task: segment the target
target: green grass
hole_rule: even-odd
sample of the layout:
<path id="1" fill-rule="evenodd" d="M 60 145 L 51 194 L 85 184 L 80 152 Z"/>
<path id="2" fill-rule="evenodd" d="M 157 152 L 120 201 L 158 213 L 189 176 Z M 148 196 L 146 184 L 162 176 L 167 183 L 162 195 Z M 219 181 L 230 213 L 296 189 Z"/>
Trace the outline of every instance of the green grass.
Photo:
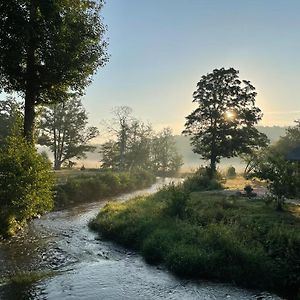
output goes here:
<path id="1" fill-rule="evenodd" d="M 72 206 L 77 203 L 81 203 L 85 202 L 94 201 L 108 197 L 119 195 L 119 194 L 147 187 L 154 183 L 156 179 L 153 174 L 143 170 L 137 170 L 130 172 L 100 172 L 93 174 L 82 172 L 80 175 L 68 177 L 65 183 L 56 186 L 55 206 L 56 210 L 63 207 Z"/>
<path id="2" fill-rule="evenodd" d="M 187 277 L 204 278 L 229 282 L 246 287 L 272 291 L 292 299 L 299 297 L 300 275 L 300 211 L 294 206 L 286 206 L 285 212 L 278 212 L 272 207 L 266 205 L 263 201 L 242 199 L 233 196 L 229 197 L 215 193 L 191 192 L 183 185 L 179 187 L 171 186 L 151 196 L 135 198 L 125 203 L 109 203 L 101 210 L 96 219 L 91 222 L 90 227 L 100 232 L 102 236 L 139 251 L 150 264 L 164 263 L 171 271 L 180 276 Z"/>
<path id="3" fill-rule="evenodd" d="M 58 272 L 50 271 L 34 271 L 30 272 L 22 272 L 16 273 L 6 277 L 0 277 L 0 284 L 31 284 L 44 279 L 50 278 L 58 274 Z"/>

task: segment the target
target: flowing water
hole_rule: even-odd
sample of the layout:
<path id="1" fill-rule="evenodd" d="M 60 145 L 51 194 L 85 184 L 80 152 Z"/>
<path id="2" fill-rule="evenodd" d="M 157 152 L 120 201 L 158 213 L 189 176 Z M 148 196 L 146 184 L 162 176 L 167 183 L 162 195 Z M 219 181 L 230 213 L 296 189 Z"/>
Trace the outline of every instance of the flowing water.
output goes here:
<path id="1" fill-rule="evenodd" d="M 267 293 L 245 290 L 229 285 L 204 281 L 180 280 L 161 267 L 150 266 L 137 254 L 120 247 L 113 243 L 99 239 L 97 234 L 89 230 L 87 224 L 90 219 L 94 217 L 106 201 L 82 204 L 70 209 L 49 213 L 31 222 L 26 230 L 16 237 L 4 242 L 0 242 L 0 277 L 5 278 L 13 278 L 16 273 L 22 280 L 7 281 L 0 284 L 0 299 L 16 300 L 23 299 L 111 299 L 115 300 L 128 299 L 132 300 L 161 299 L 210 299 L 281 299 Z M 153 193 L 164 184 L 171 180 L 160 180 L 150 188 L 118 197 L 117 201 L 124 201 L 137 195 Z"/>

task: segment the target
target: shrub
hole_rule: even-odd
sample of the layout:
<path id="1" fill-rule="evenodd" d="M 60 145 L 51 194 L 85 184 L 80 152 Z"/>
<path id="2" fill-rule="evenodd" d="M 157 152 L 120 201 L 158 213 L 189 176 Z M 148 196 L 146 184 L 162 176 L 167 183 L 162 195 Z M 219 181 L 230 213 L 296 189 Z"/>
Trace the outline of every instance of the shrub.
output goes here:
<path id="1" fill-rule="evenodd" d="M 30 144 L 20 137 L 9 137 L 1 150 L 0 157 L 0 224 L 0 234 L 8 236 L 12 235 L 25 224 L 26 220 L 51 209 L 53 205 L 53 176 L 50 162 L 43 156 L 37 153 L 36 149 Z"/>
<path id="2" fill-rule="evenodd" d="M 211 179 L 209 175 L 209 171 L 207 168 L 201 167 L 191 176 L 189 177 L 185 180 L 183 185 L 185 190 L 190 192 L 195 191 L 201 191 L 216 190 L 221 189 L 223 188 L 221 183 L 220 182 L 221 175 L 217 173 L 213 179 Z"/>
<path id="3" fill-rule="evenodd" d="M 227 169 L 226 176 L 228 178 L 236 178 L 237 174 L 236 173 L 236 169 L 232 166 L 231 166 Z"/>

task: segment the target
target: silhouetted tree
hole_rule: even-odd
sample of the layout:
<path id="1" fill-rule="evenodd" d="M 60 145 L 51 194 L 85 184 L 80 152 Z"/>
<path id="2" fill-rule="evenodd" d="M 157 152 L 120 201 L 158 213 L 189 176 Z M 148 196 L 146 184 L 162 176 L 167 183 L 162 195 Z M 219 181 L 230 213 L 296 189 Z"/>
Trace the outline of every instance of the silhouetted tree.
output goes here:
<path id="1" fill-rule="evenodd" d="M 89 141 L 97 136 L 100 133 L 96 127 L 87 127 L 88 119 L 87 114 L 82 104 L 80 99 L 75 97 L 67 101 L 53 106 L 44 110 L 41 116 L 40 126 L 41 134 L 38 140 L 39 144 L 48 146 L 54 154 L 54 169 L 60 169 L 62 164 L 66 162 L 70 164 L 73 158 L 79 159 L 85 157 L 86 152 L 92 151 L 96 148 L 88 143 Z"/>
<path id="2" fill-rule="evenodd" d="M 232 68 L 226 69 L 222 68 L 213 70 L 213 72 L 203 76 L 197 85 L 197 89 L 193 94 L 193 101 L 199 105 L 186 119 L 184 134 L 191 135 L 191 142 L 193 147 L 193 151 L 201 155 L 203 159 L 210 160 L 210 176 L 214 175 L 216 171 L 216 165 L 222 157 L 231 157 L 236 156 L 242 153 L 246 153 L 268 142 L 267 137 L 258 131 L 254 126 L 262 117 L 261 110 L 255 106 L 255 98 L 256 94 L 254 86 L 247 80 L 239 80 L 238 71 Z"/>
<path id="3" fill-rule="evenodd" d="M 8 93 L 15 92 L 19 93 L 25 100 L 24 112 L 24 134 L 28 141 L 33 141 L 33 137 L 35 114 L 35 106 L 42 104 L 64 101 L 70 91 L 82 94 L 87 84 L 91 82 L 91 77 L 97 68 L 104 65 L 107 60 L 106 49 L 106 43 L 103 39 L 105 31 L 100 15 L 103 4 L 102 0 L 95 1 L 79 0 L 72 1 L 64 0 L 11 0 L 7 1 L 0 1 L 0 88 Z"/>

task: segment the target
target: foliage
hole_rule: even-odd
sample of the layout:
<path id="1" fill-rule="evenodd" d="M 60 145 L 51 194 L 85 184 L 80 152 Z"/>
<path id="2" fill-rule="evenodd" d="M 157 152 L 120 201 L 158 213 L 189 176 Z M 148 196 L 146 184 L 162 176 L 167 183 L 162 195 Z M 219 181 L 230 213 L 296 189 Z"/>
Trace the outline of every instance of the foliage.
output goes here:
<path id="1" fill-rule="evenodd" d="M 296 126 L 288 128 L 285 136 L 281 137 L 277 143 L 269 147 L 264 151 L 259 153 L 259 154 L 256 158 L 257 163 L 251 175 L 268 181 L 268 187 L 270 192 L 277 197 L 278 203 L 278 209 L 282 209 L 282 202 L 284 197 L 298 197 L 300 194 L 300 180 L 298 162 L 286 160 L 288 153 L 296 146 L 300 145 L 300 124 L 298 121 Z"/>
<path id="2" fill-rule="evenodd" d="M 93 175 L 82 175 L 74 177 L 70 177 L 65 184 L 58 185 L 56 189 L 55 206 L 57 208 L 66 207 L 64 206 L 72 205 L 77 202 L 89 202 L 98 200 L 107 197 L 115 196 L 119 194 L 147 187 L 155 182 L 155 177 L 149 172 L 141 170 L 137 170 L 133 172 L 99 172 Z"/>
<path id="3" fill-rule="evenodd" d="M 171 176 L 177 173 L 182 164 L 182 156 L 178 154 L 175 144 L 171 129 L 165 128 L 160 132 L 156 134 L 153 130 L 151 125 L 138 120 L 131 115 L 132 110 L 128 107 L 119 107 L 114 110 L 115 117 L 111 123 L 115 125 L 109 125 L 109 131 L 115 135 L 116 140 L 111 139 L 102 145 L 100 153 L 102 157 L 101 161 L 103 169 L 107 169 L 120 171 L 136 169 L 143 169 L 150 170 L 159 176 Z"/>
<path id="4" fill-rule="evenodd" d="M 289 211 L 279 213 L 268 207 L 261 201 L 249 201 L 241 198 L 224 196 L 219 194 L 199 193 L 186 193 L 183 186 L 179 187 L 169 186 L 156 194 L 146 197 L 139 197 L 123 203 L 109 203 L 100 212 L 94 221 L 90 225 L 104 237 L 114 240 L 126 246 L 139 250 L 149 263 L 163 263 L 173 272 L 181 276 L 215 279 L 230 282 L 234 282 L 242 286 L 274 291 L 292 299 L 299 293 L 300 279 L 299 273 L 300 251 L 300 215 L 295 216 Z M 183 199 L 178 211 L 184 213 L 180 215 L 175 213 L 172 207 L 174 203 L 168 199 Z"/>
<path id="5" fill-rule="evenodd" d="M 245 179 L 247 179 L 251 178 L 251 175 L 260 163 L 260 159 L 262 155 L 267 148 L 266 147 L 262 147 L 259 149 L 255 149 L 248 153 L 241 154 L 240 157 L 245 163 L 246 164 L 243 175 Z"/>
<path id="6" fill-rule="evenodd" d="M 222 184 L 220 182 L 221 176 L 219 173 L 215 173 L 215 174 L 214 178 L 211 178 L 209 172 L 208 168 L 202 167 L 200 167 L 194 174 L 190 176 L 185 180 L 183 185 L 185 189 L 189 192 L 196 191 L 203 191 L 218 190 L 223 188 Z"/>
<path id="7" fill-rule="evenodd" d="M 53 176 L 51 170 L 49 161 L 39 154 L 33 146 L 20 137 L 15 136 L 7 138 L 5 146 L 2 149 L 0 155 L 0 225 L 0 234 L 5 235 L 12 235 L 25 224 L 25 221 L 52 208 L 53 201 L 52 197 L 53 181 Z"/>
<path id="8" fill-rule="evenodd" d="M 53 106 L 43 110 L 41 117 L 40 128 L 41 133 L 38 141 L 40 145 L 45 145 L 49 147 L 53 153 L 54 157 L 54 167 L 56 170 L 60 169 L 63 163 L 72 163 L 72 159 L 85 158 L 85 152 L 92 151 L 96 148 L 88 144 L 90 140 L 96 137 L 100 133 L 96 127 L 87 127 L 88 119 L 87 114 L 79 98 L 73 97 L 67 101 Z"/>
<path id="9" fill-rule="evenodd" d="M 254 105 L 256 94 L 254 86 L 247 80 L 240 80 L 238 76 L 238 71 L 232 68 L 226 69 L 222 68 L 213 70 L 213 72 L 203 76 L 197 85 L 197 89 L 193 95 L 193 101 L 199 105 L 186 119 L 184 134 L 191 135 L 191 141 L 194 152 L 200 154 L 203 159 L 210 160 L 210 169 L 213 175 L 216 170 L 216 163 L 223 157 L 231 157 L 236 156 L 242 153 L 247 153 L 254 149 L 267 143 L 267 137 L 258 131 L 254 126 L 261 118 L 262 114 L 259 108 Z"/>
<path id="10" fill-rule="evenodd" d="M 120 151 L 119 150 L 118 143 L 112 140 L 110 140 L 101 145 L 100 155 L 101 153 L 101 168 L 106 169 L 108 169 L 114 171 L 118 170 L 120 165 L 119 155 Z"/>
<path id="11" fill-rule="evenodd" d="M 82 93 L 87 85 L 91 82 L 91 77 L 97 68 L 104 65 L 107 60 L 106 49 L 106 42 L 104 41 L 105 27 L 100 16 L 100 12 L 103 5 L 103 0 L 79 1 L 60 0 L 48 1 L 11 0 L 11 1 L 0 1 L 0 83 L 1 89 L 8 93 L 17 92 L 25 99 L 24 128 L 26 139 L 31 140 L 34 127 L 35 109 L 37 105 L 63 101 L 70 91 Z"/>
<path id="12" fill-rule="evenodd" d="M 164 175 L 168 174 L 170 176 L 176 174 L 179 170 L 179 168 L 183 165 L 182 156 L 178 152 L 176 148 L 175 141 L 170 128 L 165 128 L 155 136 L 152 141 L 151 146 L 152 151 L 151 152 L 151 167 L 155 173 L 160 175 Z"/>
<path id="13" fill-rule="evenodd" d="M 21 133 L 22 124 L 23 120 L 23 115 L 21 111 L 21 106 L 15 99 L 11 97 L 7 97 L 7 99 L 5 100 L 0 101 L 0 144 L 4 145 L 5 141 L 5 140 L 8 136 L 16 134 L 17 135 Z"/>

